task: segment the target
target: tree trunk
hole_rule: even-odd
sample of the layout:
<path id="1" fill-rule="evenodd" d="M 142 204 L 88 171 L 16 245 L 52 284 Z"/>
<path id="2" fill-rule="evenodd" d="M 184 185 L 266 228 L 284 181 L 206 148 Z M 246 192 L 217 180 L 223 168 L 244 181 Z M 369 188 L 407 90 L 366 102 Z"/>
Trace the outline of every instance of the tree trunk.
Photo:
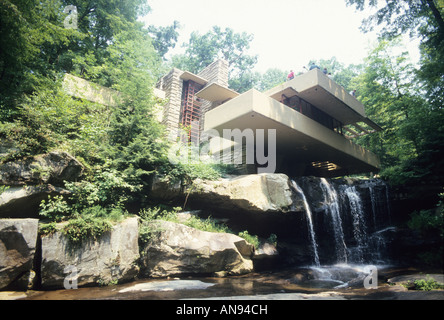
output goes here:
<path id="1" fill-rule="evenodd" d="M 435 19 L 438 24 L 440 32 L 439 30 L 440 39 L 441 38 L 443 38 L 444 34 L 444 21 L 442 16 L 441 15 L 440 11 L 436 6 L 433 0 L 426 0 L 426 2 L 432 12 L 433 15 Z"/>

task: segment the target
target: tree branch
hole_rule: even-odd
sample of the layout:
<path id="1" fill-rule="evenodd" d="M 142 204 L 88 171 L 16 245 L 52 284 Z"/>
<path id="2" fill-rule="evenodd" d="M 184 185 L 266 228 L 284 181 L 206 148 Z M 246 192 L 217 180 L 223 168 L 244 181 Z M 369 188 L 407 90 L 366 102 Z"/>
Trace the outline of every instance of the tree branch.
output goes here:
<path id="1" fill-rule="evenodd" d="M 435 19 L 438 24 L 440 31 L 439 33 L 441 38 L 443 38 L 444 36 L 444 21 L 439 10 L 436 6 L 433 0 L 426 0 L 426 2 L 432 12 L 433 15 Z"/>

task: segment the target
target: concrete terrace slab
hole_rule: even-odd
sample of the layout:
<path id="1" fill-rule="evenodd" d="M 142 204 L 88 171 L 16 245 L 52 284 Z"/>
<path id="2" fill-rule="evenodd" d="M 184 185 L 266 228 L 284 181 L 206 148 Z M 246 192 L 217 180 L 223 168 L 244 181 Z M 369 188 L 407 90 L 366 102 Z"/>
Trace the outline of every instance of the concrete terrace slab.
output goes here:
<path id="1" fill-rule="evenodd" d="M 329 174 L 338 176 L 348 174 L 376 171 L 381 167 L 378 157 L 369 151 L 357 145 L 343 136 L 333 131 L 295 110 L 256 90 L 253 89 L 205 113 L 205 130 L 216 129 L 222 137 L 224 129 L 251 129 L 255 131 L 259 129 L 276 129 L 277 155 L 281 162 L 289 161 L 294 168 L 299 163 L 307 165 L 316 162 L 323 162 L 328 161 L 335 164 L 337 169 Z"/>

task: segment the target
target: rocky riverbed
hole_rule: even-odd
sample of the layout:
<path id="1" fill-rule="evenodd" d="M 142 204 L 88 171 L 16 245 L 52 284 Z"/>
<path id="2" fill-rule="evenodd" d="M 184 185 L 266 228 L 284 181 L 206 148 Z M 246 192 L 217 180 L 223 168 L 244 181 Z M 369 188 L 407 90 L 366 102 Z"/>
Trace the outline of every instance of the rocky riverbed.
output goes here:
<path id="1" fill-rule="evenodd" d="M 0 185 L 4 186 L 0 195 L 0 291 L 0 298 L 37 300 L 116 299 L 129 300 L 158 299 L 284 299 L 443 299 L 443 291 L 420 292 L 408 289 L 399 282 L 413 281 L 429 274 L 437 274 L 437 281 L 442 282 L 442 270 L 412 270 L 388 268 L 382 264 L 423 266 L 422 256 L 432 249 L 440 249 L 442 244 L 437 237 L 426 238 L 407 229 L 402 224 L 394 225 L 399 210 L 392 210 L 388 187 L 381 179 L 328 179 L 312 177 L 291 178 L 282 174 L 264 174 L 227 177 L 216 181 L 197 180 L 187 188 L 166 183 L 161 179 L 154 180 L 150 197 L 160 203 L 183 204 L 185 199 L 191 211 L 178 213 L 177 222 L 150 220 L 134 215 L 115 222 L 100 236 L 83 239 L 80 245 L 74 245 L 66 233 L 67 222 L 51 225 L 51 229 L 40 228 L 39 203 L 50 195 L 60 195 L 66 192 L 61 181 L 77 181 L 83 170 L 81 164 L 68 154 L 55 152 L 0 166 Z M 183 224 L 192 218 L 205 219 L 210 217 L 225 224 L 236 234 L 203 231 Z M 365 266 L 378 263 L 378 289 L 364 289 L 369 274 Z M 66 290 L 66 283 L 72 277 L 76 276 L 78 289 Z M 258 235 L 256 247 L 245 239 L 237 235 Z"/>
<path id="2" fill-rule="evenodd" d="M 325 272 L 330 271 L 330 278 L 319 276 L 319 269 L 311 267 L 291 269 L 271 272 L 252 273 L 247 275 L 222 278 L 207 277 L 201 278 L 146 279 L 124 284 L 101 287 L 81 288 L 74 290 L 35 291 L 19 292 L 0 292 L 0 299 L 7 300 L 134 300 L 171 300 L 186 299 L 199 300 L 203 299 L 216 300 L 444 300 L 444 290 L 421 291 L 408 289 L 402 284 L 419 279 L 424 279 L 428 276 L 433 278 L 440 283 L 444 282 L 442 273 L 425 273 L 413 268 L 403 268 L 385 267 L 378 271 L 378 285 L 376 289 L 365 289 L 359 271 L 360 266 L 332 266 L 323 268 Z M 433 272 L 437 270 L 427 270 Z"/>

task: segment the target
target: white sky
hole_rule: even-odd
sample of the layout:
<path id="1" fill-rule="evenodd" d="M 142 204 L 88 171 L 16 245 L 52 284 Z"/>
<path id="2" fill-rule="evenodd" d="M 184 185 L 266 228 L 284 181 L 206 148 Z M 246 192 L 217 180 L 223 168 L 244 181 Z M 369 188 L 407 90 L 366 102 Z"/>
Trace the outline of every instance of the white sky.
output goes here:
<path id="1" fill-rule="evenodd" d="M 142 20 L 148 25 L 163 26 L 171 25 L 175 19 L 180 22 L 182 27 L 179 31 L 180 37 L 174 53 L 181 52 L 181 44 L 188 41 L 190 33 L 194 31 L 204 34 L 216 25 L 224 29 L 228 27 L 239 33 L 244 32 L 255 35 L 248 54 L 259 54 L 256 70 L 263 73 L 269 68 L 278 68 L 284 70 L 302 71 L 302 66 L 307 64 L 312 59 L 329 59 L 334 56 L 341 62 L 347 65 L 361 63 L 368 53 L 371 44 L 375 42 L 376 33 L 363 34 L 359 29 L 362 20 L 369 12 L 357 12 L 354 7 L 347 7 L 344 0 L 191 0 L 148 0 L 152 12 Z"/>

